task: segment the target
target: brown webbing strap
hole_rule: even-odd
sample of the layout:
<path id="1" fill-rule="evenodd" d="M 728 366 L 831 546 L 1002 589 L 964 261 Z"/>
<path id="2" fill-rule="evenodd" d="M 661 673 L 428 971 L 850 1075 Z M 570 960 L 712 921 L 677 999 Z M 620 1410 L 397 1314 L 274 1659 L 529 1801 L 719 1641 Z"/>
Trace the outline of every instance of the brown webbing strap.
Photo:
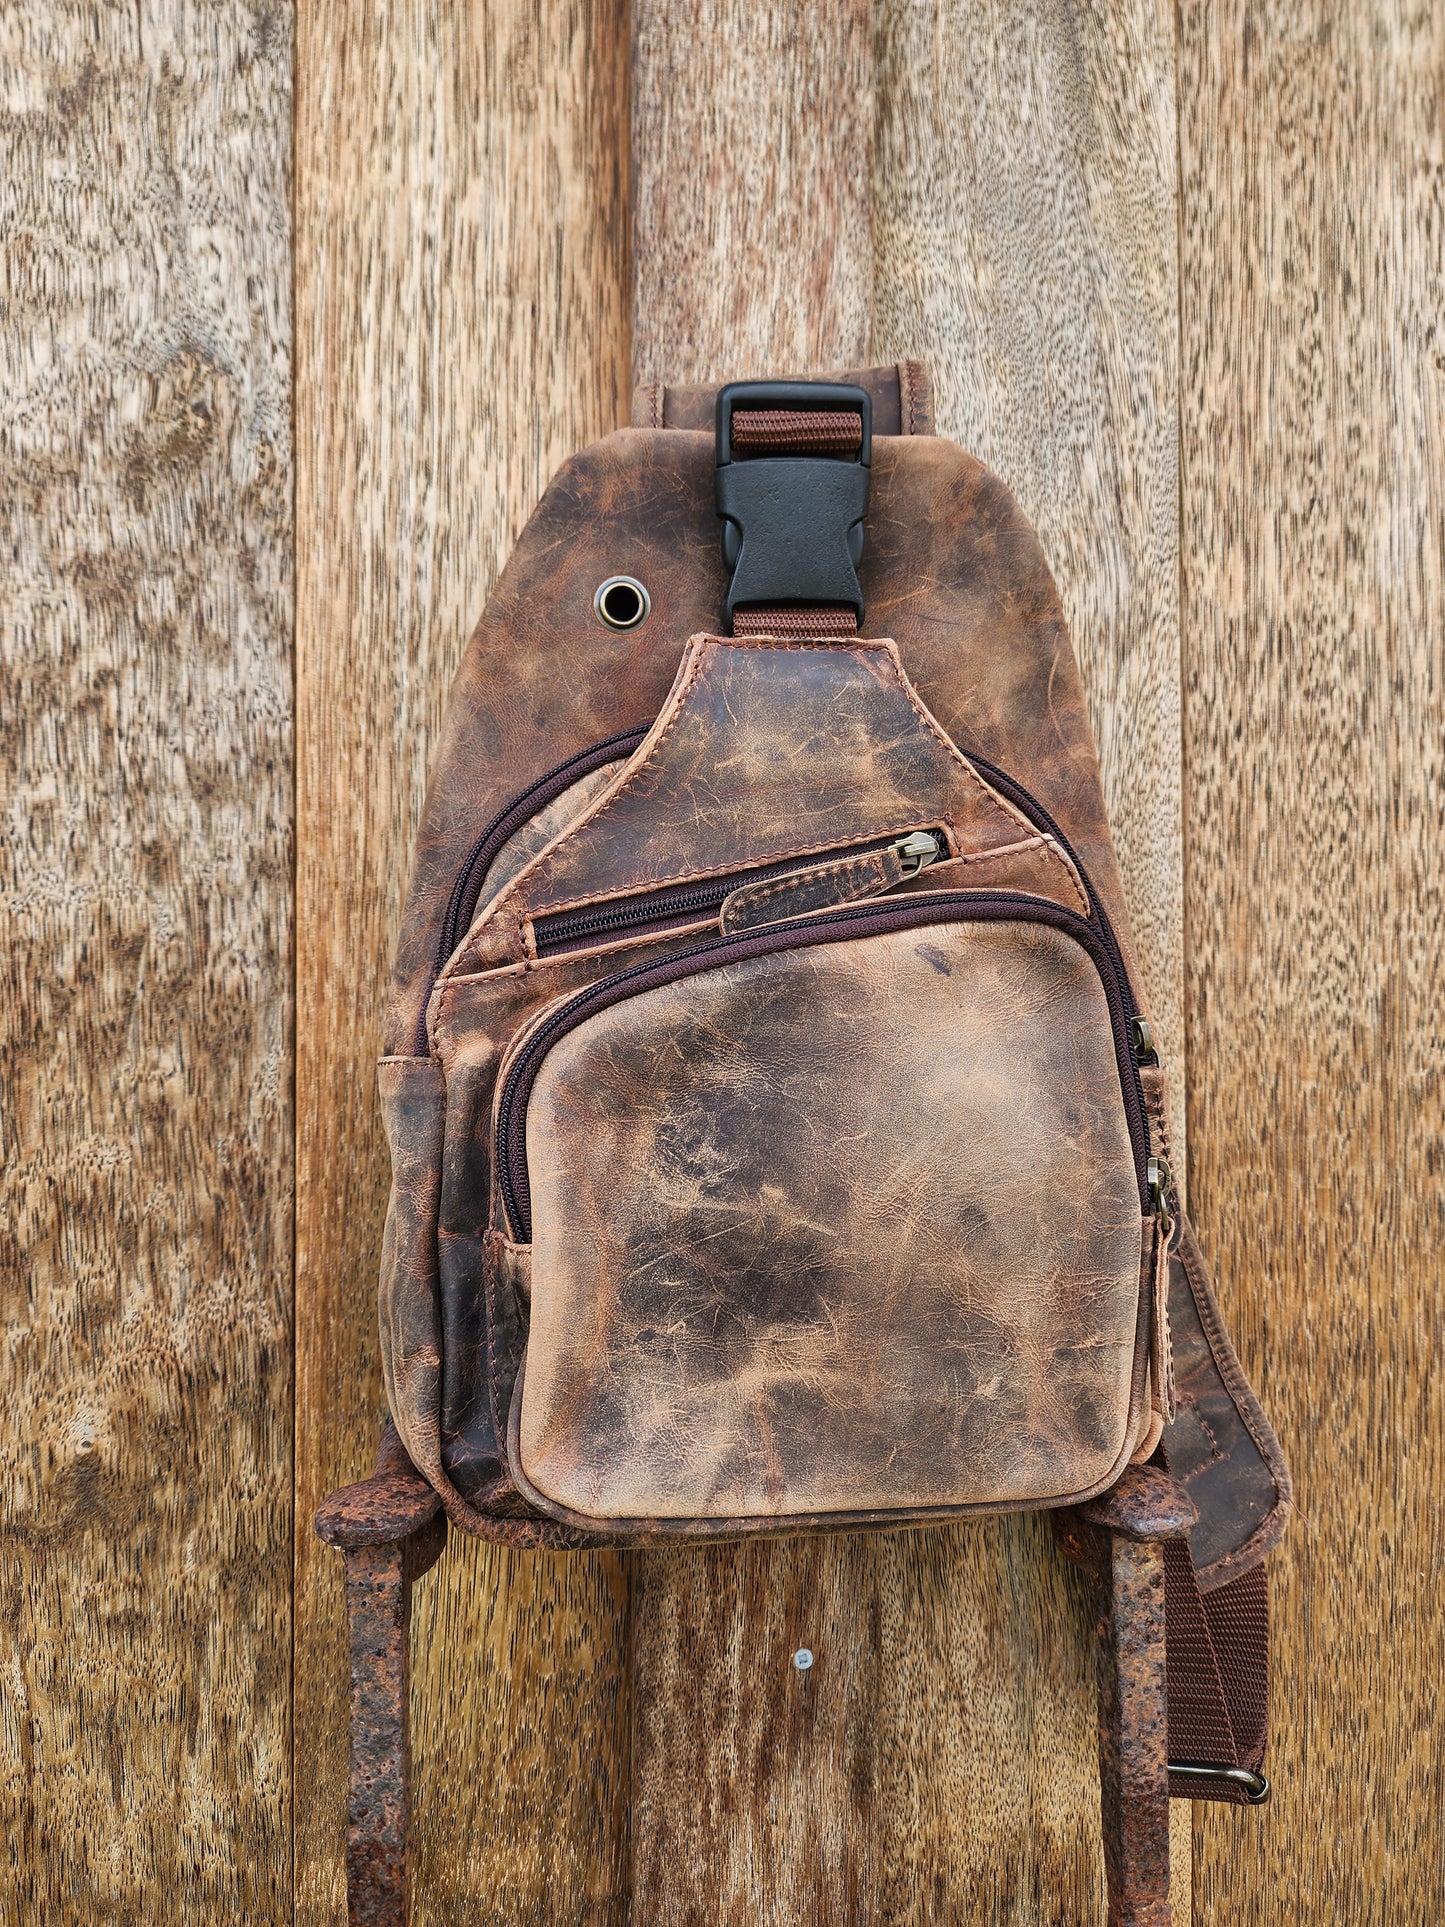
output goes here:
<path id="1" fill-rule="evenodd" d="M 732 415 L 732 443 L 735 454 L 752 455 L 767 454 L 853 456 L 862 443 L 862 416 L 853 411 L 738 410 Z"/>
<path id="2" fill-rule="evenodd" d="M 771 636 L 793 640 L 834 639 L 857 635 L 857 618 L 853 608 L 834 606 L 794 607 L 779 606 L 770 608 L 759 606 L 739 610 L 734 618 L 733 631 L 736 637 Z"/>
<path id="3" fill-rule="evenodd" d="M 1172 1762 L 1242 1768 L 1257 1774 L 1261 1769 L 1267 1736 L 1268 1702 L 1268 1598 L 1266 1573 L 1262 1563 L 1213 1593 L 1201 1594 L 1187 1543 L 1166 1547 L 1165 1560 L 1169 1755 Z M 1173 1796 L 1247 1804 L 1248 1790 L 1225 1779 L 1209 1780 L 1173 1775 L 1170 1788 Z"/>

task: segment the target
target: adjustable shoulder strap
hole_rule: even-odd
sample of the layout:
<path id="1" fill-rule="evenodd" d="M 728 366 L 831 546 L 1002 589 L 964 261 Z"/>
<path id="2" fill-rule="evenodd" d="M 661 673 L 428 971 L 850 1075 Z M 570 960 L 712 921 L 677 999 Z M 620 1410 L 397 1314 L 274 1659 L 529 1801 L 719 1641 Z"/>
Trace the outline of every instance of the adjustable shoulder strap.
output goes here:
<path id="1" fill-rule="evenodd" d="M 1170 1797 L 1258 1805 L 1269 1799 L 1270 1787 L 1261 1770 L 1267 1736 L 1269 1643 L 1267 1575 L 1262 1560 L 1226 1586 L 1203 1594 L 1187 1539 L 1165 1545 L 1166 1665 Z M 1157 1462 L 1168 1464 L 1162 1448 Z"/>
<path id="2" fill-rule="evenodd" d="M 1291 1502 L 1289 1474 L 1279 1447 L 1228 1340 L 1198 1244 L 1187 1217 L 1181 1216 L 1170 1268 L 1169 1310 L 1178 1406 L 1155 1455 L 1196 1501 L 1199 1517 L 1188 1539 L 1165 1548 L 1170 1789 L 1175 1797 L 1261 1805 L 1270 1795 L 1262 1767 L 1267 1735 L 1269 1650 L 1268 1585 L 1263 1559 L 1283 1532 Z"/>

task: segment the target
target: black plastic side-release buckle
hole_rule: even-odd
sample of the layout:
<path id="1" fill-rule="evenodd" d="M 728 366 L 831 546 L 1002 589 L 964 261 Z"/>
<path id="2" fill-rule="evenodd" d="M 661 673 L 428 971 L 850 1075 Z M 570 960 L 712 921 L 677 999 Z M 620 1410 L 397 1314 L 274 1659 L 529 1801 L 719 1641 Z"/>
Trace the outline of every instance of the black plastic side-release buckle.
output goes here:
<path id="1" fill-rule="evenodd" d="M 725 605 L 729 621 L 742 606 L 811 604 L 852 606 L 861 622 L 864 610 L 856 569 L 863 551 L 863 519 L 868 506 L 871 475 L 871 398 L 861 386 L 819 382 L 756 382 L 729 383 L 718 396 L 716 494 L 718 513 L 723 520 L 722 549 L 731 577 Z M 855 459 L 813 454 L 734 454 L 733 416 L 739 411 L 856 412 L 861 416 L 861 435 Z"/>

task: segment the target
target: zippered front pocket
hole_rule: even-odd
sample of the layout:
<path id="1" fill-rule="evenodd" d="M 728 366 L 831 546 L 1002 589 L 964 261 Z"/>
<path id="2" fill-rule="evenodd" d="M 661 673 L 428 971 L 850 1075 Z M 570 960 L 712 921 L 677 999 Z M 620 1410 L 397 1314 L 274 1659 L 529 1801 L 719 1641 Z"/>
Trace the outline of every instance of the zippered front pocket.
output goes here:
<path id="1" fill-rule="evenodd" d="M 1142 1407 L 1147 1141 L 1117 963 L 1090 923 L 1044 900 L 969 892 L 885 900 L 723 939 L 615 974 L 548 1011 L 515 1046 L 497 1094 L 495 1172 L 508 1235 L 531 1248 L 531 1328 L 508 1441 L 514 1479 L 534 1504 L 558 1517 L 661 1530 L 750 1530 L 792 1519 L 901 1519 L 1064 1502 L 1103 1487 L 1129 1457 Z"/>
<path id="2" fill-rule="evenodd" d="M 782 916 L 807 913 L 807 903 L 795 909 L 783 901 L 783 887 L 815 878 L 820 886 L 818 907 L 833 907 L 859 896 L 875 895 L 912 876 L 947 854 L 947 840 L 941 829 L 915 829 L 887 839 L 877 839 L 842 849 L 830 849 L 723 875 L 703 877 L 667 888 L 629 895 L 536 919 L 533 938 L 538 956 L 652 933 L 720 915 L 730 899 L 774 885 L 771 922 Z M 871 872 L 865 869 L 864 859 L 878 860 Z"/>

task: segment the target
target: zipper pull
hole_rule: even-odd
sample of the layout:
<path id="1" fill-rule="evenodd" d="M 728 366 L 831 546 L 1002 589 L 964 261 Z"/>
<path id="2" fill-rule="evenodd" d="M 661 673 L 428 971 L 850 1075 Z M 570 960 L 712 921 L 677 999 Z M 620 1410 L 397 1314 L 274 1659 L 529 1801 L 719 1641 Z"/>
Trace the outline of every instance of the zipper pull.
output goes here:
<path id="1" fill-rule="evenodd" d="M 1151 1025 L 1144 1017 L 1136 1015 L 1130 1019 L 1131 1040 L 1136 1062 L 1141 1065 L 1156 1065 L 1160 1062 L 1153 1038 Z"/>
<path id="2" fill-rule="evenodd" d="M 903 878 L 911 877 L 938 859 L 942 853 L 943 841 L 936 831 L 916 831 L 896 840 L 891 847 L 900 857 L 904 863 Z"/>
<path id="3" fill-rule="evenodd" d="M 1146 1167 L 1146 1182 L 1150 1198 L 1158 1224 L 1160 1238 L 1166 1246 L 1173 1230 L 1173 1217 L 1168 1195 L 1172 1184 L 1172 1173 L 1168 1160 L 1160 1156 L 1149 1156 Z"/>
<path id="4" fill-rule="evenodd" d="M 1158 1408 L 1166 1424 L 1176 1418 L 1177 1408 L 1168 1314 L 1169 1244 L 1175 1227 L 1169 1196 L 1172 1185 L 1172 1174 L 1168 1160 L 1158 1155 L 1147 1158 L 1146 1183 L 1156 1219 L 1151 1356 L 1151 1366 Z"/>

